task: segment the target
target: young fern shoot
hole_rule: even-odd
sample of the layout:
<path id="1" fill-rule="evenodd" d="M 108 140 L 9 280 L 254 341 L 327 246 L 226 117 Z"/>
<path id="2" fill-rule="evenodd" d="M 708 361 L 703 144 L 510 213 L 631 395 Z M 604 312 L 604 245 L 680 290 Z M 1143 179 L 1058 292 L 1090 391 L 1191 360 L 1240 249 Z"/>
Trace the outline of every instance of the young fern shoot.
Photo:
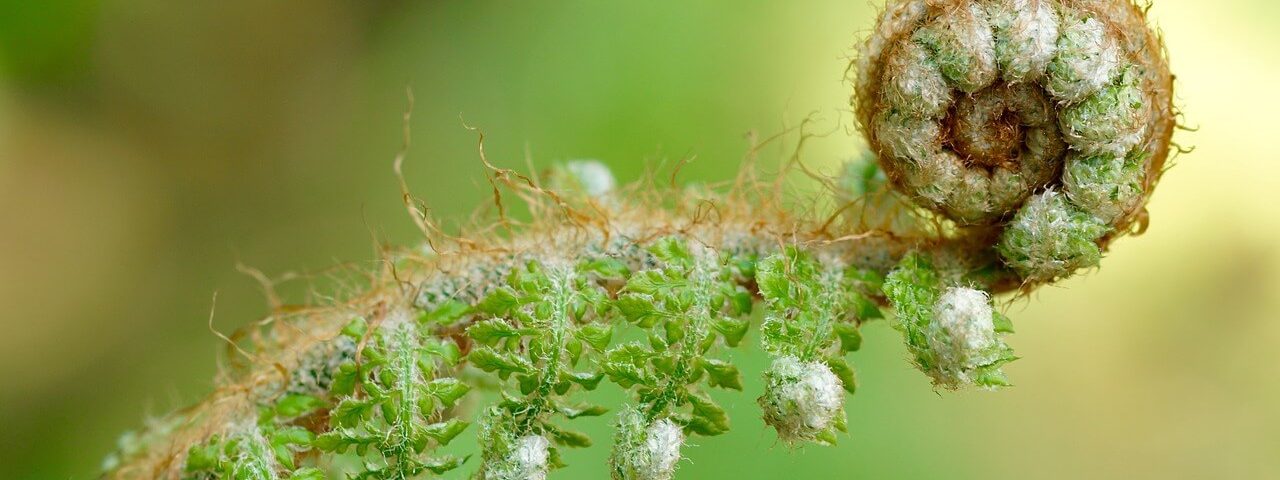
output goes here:
<path id="1" fill-rule="evenodd" d="M 1016 358 L 1002 338 L 1013 326 L 992 304 L 998 294 L 1031 290 L 1095 266 L 1113 240 L 1146 226 L 1145 204 L 1163 171 L 1173 127 L 1172 84 L 1160 37 L 1146 26 L 1145 11 L 1127 0 L 891 0 L 854 63 L 854 110 L 871 149 L 830 181 L 830 210 L 794 209 L 780 200 L 781 179 L 765 182 L 747 165 L 729 190 L 620 185 L 599 161 L 572 161 L 553 168 L 546 184 L 490 165 L 495 195 L 512 191 L 528 203 L 533 221 L 518 224 L 499 211 L 508 234 L 454 238 L 415 216 L 428 237 L 426 247 L 391 252 L 372 285 L 341 303 L 276 311 L 246 333 L 248 362 L 224 372 L 214 393 L 202 402 L 153 421 L 143 431 L 127 434 L 104 465 L 106 479 L 427 479 L 462 469 L 483 480 L 543 480 L 565 466 L 560 449 L 589 446 L 596 440 L 571 428 L 575 418 L 616 413 L 608 471 L 615 480 L 667 480 L 675 478 L 690 436 L 717 436 L 730 430 L 729 414 L 707 394 L 710 389 L 744 390 L 742 373 L 728 352 L 756 336 L 771 361 L 764 378 L 757 402 L 764 419 L 786 445 L 834 445 L 847 430 L 846 399 L 858 387 L 849 356 L 862 345 L 861 327 L 890 313 L 914 362 L 938 389 L 995 388 L 1010 384 L 1001 368 Z M 605 380 L 623 389 L 629 400 L 619 407 L 592 404 L 588 397 Z M 439 453 L 474 424 L 479 445 L 469 457 Z"/>

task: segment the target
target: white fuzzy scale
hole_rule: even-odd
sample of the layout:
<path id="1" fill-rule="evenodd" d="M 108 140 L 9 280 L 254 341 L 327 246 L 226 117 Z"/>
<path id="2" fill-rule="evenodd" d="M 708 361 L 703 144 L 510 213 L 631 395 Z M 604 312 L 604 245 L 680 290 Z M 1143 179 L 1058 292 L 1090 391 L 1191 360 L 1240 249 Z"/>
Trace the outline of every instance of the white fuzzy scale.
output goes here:
<path id="1" fill-rule="evenodd" d="M 934 305 L 933 318 L 926 333 L 930 349 L 934 352 L 942 374 L 948 376 L 948 382 L 962 384 L 969 382 L 969 374 L 973 369 L 990 363 L 996 359 L 998 342 L 994 328 L 993 311 L 985 292 L 969 288 L 955 287 L 946 290 Z"/>
<path id="2" fill-rule="evenodd" d="M 509 460 L 512 468 L 507 478 L 525 480 L 545 480 L 548 472 L 549 448 L 551 443 L 543 436 L 531 435 L 520 438 L 516 441 Z"/>
<path id="3" fill-rule="evenodd" d="M 766 374 L 765 394 L 759 399 L 764 415 L 765 422 L 775 428 L 784 441 L 812 440 L 835 425 L 843 413 L 844 392 L 842 383 L 826 364 L 819 362 L 805 362 L 789 355 L 776 359 Z"/>
<path id="4" fill-rule="evenodd" d="M 652 480 L 670 480 L 674 475 L 676 465 L 682 456 L 680 451 L 685 439 L 682 428 L 669 419 L 663 419 L 654 422 L 648 429 L 644 447 L 647 454 L 646 470 Z"/>

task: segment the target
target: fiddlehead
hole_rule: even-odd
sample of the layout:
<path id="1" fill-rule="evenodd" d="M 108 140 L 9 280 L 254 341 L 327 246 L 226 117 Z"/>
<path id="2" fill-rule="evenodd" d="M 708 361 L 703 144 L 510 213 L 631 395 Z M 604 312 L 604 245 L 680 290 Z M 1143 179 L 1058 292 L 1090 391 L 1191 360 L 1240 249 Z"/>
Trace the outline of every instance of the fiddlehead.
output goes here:
<path id="1" fill-rule="evenodd" d="M 1143 10 L 1125 0 L 905 0 L 890 3 L 858 60 L 855 101 L 858 117 L 869 142 L 892 183 L 919 204 L 963 226 L 1004 228 L 997 248 L 1004 261 L 1027 282 L 1050 281 L 1096 264 L 1108 242 L 1143 220 L 1143 205 L 1161 174 L 1174 122 L 1169 71 L 1159 37 L 1146 26 Z"/>
<path id="2" fill-rule="evenodd" d="M 1007 386 L 1001 367 L 1016 358 L 1001 337 L 1013 331 L 1010 321 L 993 307 L 993 294 L 1050 282 L 1096 264 L 1110 242 L 1146 220 L 1143 207 L 1162 171 L 1173 123 L 1170 80 L 1158 36 L 1146 28 L 1142 11 L 1125 0 L 903 0 L 890 3 L 856 64 L 855 106 L 875 163 L 849 164 L 833 182 L 840 213 L 800 214 L 779 199 L 778 184 L 762 182 L 748 166 L 731 189 L 662 189 L 649 183 L 621 188 L 599 162 L 577 161 L 552 168 L 547 184 L 488 164 L 505 235 L 449 236 L 409 205 L 428 241 L 424 248 L 392 251 L 369 289 L 337 304 L 273 311 L 269 321 L 249 330 L 251 361 L 227 372 L 210 399 L 157 421 L 147 432 L 127 436 L 105 467 L 110 478 L 408 479 L 435 476 L 463 466 L 468 459 L 436 453 L 475 422 L 480 447 L 474 477 L 487 480 L 544 479 L 564 465 L 559 448 L 589 446 L 592 439 L 565 426 L 577 417 L 607 414 L 608 408 L 581 399 L 607 379 L 631 399 L 617 416 L 609 473 L 617 480 L 668 480 L 674 477 L 688 437 L 721 435 L 730 428 L 729 414 L 706 393 L 711 388 L 743 390 L 742 374 L 727 354 L 752 334 L 751 313 L 763 306 L 758 340 L 772 360 L 757 402 L 765 420 L 785 443 L 834 444 L 847 426 L 845 395 L 857 389 L 848 356 L 862 346 L 861 328 L 884 316 L 881 307 L 891 306 L 913 362 L 940 388 Z M 518 194 L 529 206 L 531 222 L 514 223 L 501 207 L 501 189 Z M 476 409 L 474 389 L 494 391 L 497 400 Z"/>

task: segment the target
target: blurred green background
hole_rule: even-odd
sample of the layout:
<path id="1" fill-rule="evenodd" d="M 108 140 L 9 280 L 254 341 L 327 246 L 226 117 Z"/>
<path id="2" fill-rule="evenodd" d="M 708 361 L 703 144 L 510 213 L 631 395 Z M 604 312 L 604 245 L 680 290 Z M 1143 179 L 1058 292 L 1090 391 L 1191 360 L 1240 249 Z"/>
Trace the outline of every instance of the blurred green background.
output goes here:
<path id="1" fill-rule="evenodd" d="M 144 417 L 193 402 L 210 389 L 221 342 L 205 328 L 211 294 L 220 291 L 216 325 L 225 332 L 264 315 L 267 306 L 254 281 L 235 271 L 237 260 L 274 274 L 351 262 L 373 265 L 370 231 L 394 244 L 414 243 L 419 236 L 401 208 L 390 161 L 398 148 L 406 85 L 417 95 L 407 180 L 439 217 L 460 219 L 487 198 L 474 140 L 458 116 L 487 132 L 489 158 L 511 168 L 581 157 L 602 158 L 623 180 L 637 177 L 645 163 L 697 155 L 681 174 L 684 180 L 723 180 L 735 173 L 750 129 L 771 134 L 817 110 L 828 125 L 851 122 L 842 75 L 855 38 L 872 26 L 875 6 L 860 0 L 798 2 L 242 1 L 0 0 L 0 366 L 0 477 L 21 479 L 87 479 L 123 430 L 137 427 Z M 848 406 L 852 434 L 839 447 L 788 450 L 756 416 L 760 379 L 749 373 L 745 395 L 721 395 L 734 417 L 735 431 L 726 437 L 694 440 L 680 478 L 1280 478 L 1280 161 L 1275 152 L 1280 8 L 1275 2 L 1164 0 L 1150 11 L 1166 36 L 1188 125 L 1203 127 L 1176 140 L 1197 150 L 1178 159 L 1152 202 L 1150 232 L 1118 243 L 1099 271 L 1038 292 L 1009 311 L 1020 329 L 1011 342 L 1025 358 L 1007 368 L 1018 387 L 995 393 L 934 394 L 923 376 L 911 370 L 897 335 L 883 323 L 869 327 L 866 347 L 854 356 L 862 386 Z M 806 161 L 827 171 L 857 153 L 861 141 L 841 130 L 810 145 Z M 603 478 L 607 447 L 569 454 L 570 467 L 555 478 Z M 605 420 L 587 425 L 602 446 L 608 444 Z M 757 351 L 737 352 L 751 372 L 760 370 Z M 290 299 L 304 299 L 308 284 L 284 288 Z"/>

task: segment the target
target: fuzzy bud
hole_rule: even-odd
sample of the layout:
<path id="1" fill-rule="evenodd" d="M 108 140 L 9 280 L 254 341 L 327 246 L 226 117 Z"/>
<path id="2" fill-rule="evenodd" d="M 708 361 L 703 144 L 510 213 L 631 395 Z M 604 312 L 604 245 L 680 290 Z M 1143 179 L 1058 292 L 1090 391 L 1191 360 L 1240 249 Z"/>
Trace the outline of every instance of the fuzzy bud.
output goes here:
<path id="1" fill-rule="evenodd" d="M 1072 205 L 1062 193 L 1050 190 L 1034 197 L 1017 214 L 1000 239 L 997 249 L 1007 264 L 1024 278 L 1034 281 L 1050 281 L 1067 276 L 1079 269 L 1096 266 L 1101 258 L 1101 250 L 1095 241 L 1107 232 L 1107 227 L 1102 221 Z"/>
<path id="2" fill-rule="evenodd" d="M 994 329 L 993 312 L 985 292 L 969 288 L 955 287 L 945 290 L 933 307 L 933 319 L 927 331 L 928 344 L 942 373 L 950 377 L 948 383 L 968 383 L 968 372 L 978 367 L 992 363 L 998 356 L 998 340 Z"/>
<path id="3" fill-rule="evenodd" d="M 483 477 L 486 480 L 545 480 L 549 469 L 549 451 L 550 443 L 544 436 L 530 435 L 515 439 L 512 443 L 506 457 L 500 462 L 485 465 Z"/>
<path id="4" fill-rule="evenodd" d="M 763 411 L 765 422 L 776 429 L 780 438 L 787 442 L 806 441 L 821 441 L 831 434 L 833 429 L 844 421 L 844 390 L 841 382 L 828 366 L 820 362 L 804 362 L 793 356 L 777 358 L 765 373 L 765 393 L 757 400 Z"/>
<path id="5" fill-rule="evenodd" d="M 520 433 L 514 418 L 507 412 L 497 407 L 490 407 L 482 416 L 478 434 L 484 462 L 476 477 L 481 480 L 545 480 L 551 464 L 551 444 L 546 437 L 534 434 Z"/>
<path id="6" fill-rule="evenodd" d="M 944 287 L 938 273 L 926 259 L 916 255 L 908 255 L 886 279 L 884 290 L 898 317 L 898 329 L 903 332 L 906 345 L 915 358 L 915 365 L 933 380 L 934 385 L 949 389 L 956 389 L 966 385 L 993 387 L 1009 385 L 1000 367 L 1016 359 L 1010 348 L 998 336 L 1013 331 L 1009 319 L 993 310 L 987 292 L 965 287 Z"/>
<path id="7" fill-rule="evenodd" d="M 646 425 L 644 414 L 633 408 L 627 408 L 620 414 L 613 453 L 611 457 L 612 479 L 617 480 L 669 480 L 673 478 L 685 439 L 684 433 L 681 427 L 669 419 L 660 419 Z"/>
<path id="8" fill-rule="evenodd" d="M 1142 176 L 1142 165 L 1144 158 L 1140 155 L 1119 156 L 1105 154 L 1096 156 L 1078 155 L 1068 156 L 1063 177 L 1063 187 L 1071 201 L 1085 211 L 1104 222 L 1113 223 L 1135 208 L 1143 193 Z"/>

